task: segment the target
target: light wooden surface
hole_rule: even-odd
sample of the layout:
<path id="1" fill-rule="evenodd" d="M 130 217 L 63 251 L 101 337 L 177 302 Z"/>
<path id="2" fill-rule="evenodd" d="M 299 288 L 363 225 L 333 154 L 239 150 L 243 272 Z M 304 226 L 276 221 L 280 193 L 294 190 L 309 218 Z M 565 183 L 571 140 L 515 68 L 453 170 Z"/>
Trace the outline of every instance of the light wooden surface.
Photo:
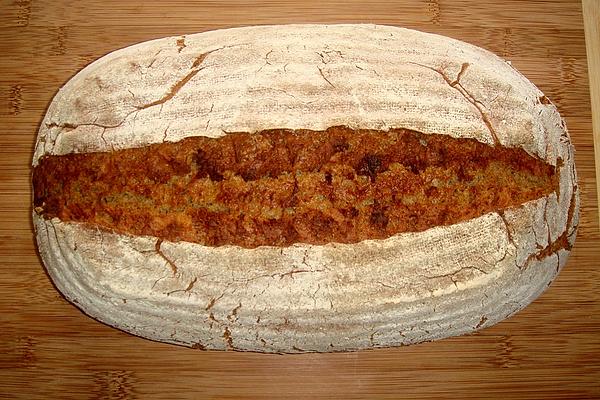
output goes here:
<path id="1" fill-rule="evenodd" d="M 581 3 L 577 0 L 519 1 L 496 0 L 480 1 L 302 1 L 222 2 L 0 0 L 0 285 L 0 398 L 201 398 L 414 398 L 451 397 L 456 398 L 567 399 L 600 397 L 600 241 L 588 75 Z M 336 354 L 274 355 L 228 352 L 204 352 L 142 340 L 90 320 L 60 296 L 47 278 L 35 249 L 30 218 L 29 166 L 36 130 L 51 99 L 61 85 L 86 64 L 112 50 L 148 39 L 232 26 L 292 22 L 372 22 L 409 27 L 462 39 L 493 51 L 509 60 L 555 102 L 566 120 L 575 145 L 582 203 L 579 235 L 569 263 L 554 284 L 536 302 L 509 320 L 470 336 L 400 348 Z M 597 9 L 598 0 L 588 0 L 586 10 Z"/>
<path id="2" fill-rule="evenodd" d="M 593 126 L 595 155 L 596 171 L 596 176 L 600 175 L 600 76 L 600 1 L 596 0 L 582 0 L 587 55 L 589 74 L 590 92 Z M 600 181 L 597 180 L 597 194 L 600 198 Z"/>

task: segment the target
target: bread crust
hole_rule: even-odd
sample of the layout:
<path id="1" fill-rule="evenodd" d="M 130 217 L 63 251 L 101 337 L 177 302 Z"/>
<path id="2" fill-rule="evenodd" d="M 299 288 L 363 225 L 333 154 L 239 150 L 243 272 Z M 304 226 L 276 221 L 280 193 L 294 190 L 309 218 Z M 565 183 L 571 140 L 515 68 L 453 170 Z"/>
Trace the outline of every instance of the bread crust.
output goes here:
<path id="1" fill-rule="evenodd" d="M 73 77 L 55 96 L 40 127 L 33 160 L 34 167 L 42 155 L 111 150 L 177 140 L 193 135 L 218 137 L 234 132 L 281 128 L 322 130 L 335 125 L 374 129 L 407 128 L 422 132 L 473 138 L 492 145 L 519 147 L 559 168 L 559 191 L 516 208 L 488 214 L 459 224 L 354 244 L 296 245 L 284 248 L 264 246 L 252 250 L 233 246 L 210 247 L 184 242 L 172 243 L 152 237 L 131 237 L 33 215 L 40 254 L 53 281 L 66 298 L 92 317 L 145 338 L 205 349 L 230 349 L 271 352 L 340 351 L 408 344 L 467 333 L 496 323 L 525 307 L 545 290 L 565 264 L 575 239 L 579 216 L 579 200 L 573 150 L 564 121 L 542 92 L 505 61 L 482 49 L 449 38 L 395 27 L 374 25 L 287 25 L 237 28 L 155 40 L 119 50 L 97 60 Z"/>

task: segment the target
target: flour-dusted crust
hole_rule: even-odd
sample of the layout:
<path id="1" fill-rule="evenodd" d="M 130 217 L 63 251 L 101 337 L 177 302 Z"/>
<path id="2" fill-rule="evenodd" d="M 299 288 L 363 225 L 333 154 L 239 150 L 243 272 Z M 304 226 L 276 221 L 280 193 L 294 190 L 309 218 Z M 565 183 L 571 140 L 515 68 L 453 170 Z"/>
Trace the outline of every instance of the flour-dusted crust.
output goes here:
<path id="1" fill-rule="evenodd" d="M 565 126 L 556 109 L 536 87 L 503 60 L 480 48 L 444 37 L 395 27 L 371 25 L 288 25 L 229 29 L 150 41 L 113 52 L 83 69 L 58 92 L 41 124 L 33 161 L 36 166 L 41 155 L 111 150 L 181 139 L 193 135 L 217 137 L 233 132 L 280 128 L 324 129 L 336 125 L 375 129 L 404 128 L 459 137 L 470 137 L 494 145 L 520 147 L 560 168 L 560 191 L 522 206 L 446 227 L 436 227 L 420 233 L 403 233 L 384 240 L 367 240 L 356 244 L 296 245 L 285 248 L 267 247 L 245 249 L 234 246 L 210 247 L 185 242 L 173 243 L 150 237 L 133 237 L 94 229 L 78 223 L 67 223 L 33 216 L 41 256 L 55 284 L 65 296 L 92 317 L 129 332 L 151 339 L 206 349 L 232 349 L 273 352 L 335 351 L 407 344 L 467 333 L 494 324 L 519 310 L 539 296 L 565 264 L 577 230 L 579 202 L 572 146 Z M 566 236 L 569 246 L 557 246 Z"/>

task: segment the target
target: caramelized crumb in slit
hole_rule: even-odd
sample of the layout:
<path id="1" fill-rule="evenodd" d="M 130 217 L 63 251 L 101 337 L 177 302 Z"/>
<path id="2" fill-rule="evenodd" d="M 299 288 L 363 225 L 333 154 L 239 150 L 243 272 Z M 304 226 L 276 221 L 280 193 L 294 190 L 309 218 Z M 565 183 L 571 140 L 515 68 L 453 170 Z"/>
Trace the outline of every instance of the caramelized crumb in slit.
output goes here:
<path id="1" fill-rule="evenodd" d="M 453 224 L 542 197 L 557 190 L 558 178 L 554 167 L 520 149 L 489 146 L 471 139 L 457 139 L 443 135 L 427 135 L 404 129 L 393 129 L 389 131 L 355 130 L 345 127 L 333 127 L 323 131 L 273 129 L 255 133 L 232 133 L 220 138 L 190 137 L 176 143 L 164 143 L 106 153 L 73 154 L 43 157 L 33 173 L 34 206 L 46 218 L 83 222 L 125 234 L 154 236 L 164 240 L 194 242 L 210 246 L 235 245 L 250 248 L 261 246 L 288 246 L 294 243 L 326 244 L 331 242 L 353 243 L 367 239 L 383 239 L 399 233 L 423 231 L 432 227 Z"/>

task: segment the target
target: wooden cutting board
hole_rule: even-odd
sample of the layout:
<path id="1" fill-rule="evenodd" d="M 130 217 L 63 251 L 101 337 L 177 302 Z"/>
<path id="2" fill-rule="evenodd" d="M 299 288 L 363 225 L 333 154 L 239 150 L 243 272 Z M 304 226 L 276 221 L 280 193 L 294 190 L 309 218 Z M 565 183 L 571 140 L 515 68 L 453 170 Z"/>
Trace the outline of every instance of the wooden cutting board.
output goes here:
<path id="1" fill-rule="evenodd" d="M 403 398 L 453 397 L 462 399 L 482 397 L 564 399 L 600 397 L 600 241 L 589 89 L 582 12 L 580 1 L 459 1 L 441 0 L 419 1 L 274 1 L 190 2 L 98 0 L 77 1 L 35 0 L 0 1 L 0 249 L 0 398 L 171 398 Z M 88 63 L 114 49 L 149 39 L 233 26 L 296 22 L 326 23 L 363 22 L 397 25 L 447 35 L 488 49 L 508 59 L 550 97 L 565 118 L 574 143 L 581 191 L 581 221 L 578 239 L 567 266 L 548 291 L 526 309 L 502 323 L 469 336 L 399 348 L 335 354 L 271 355 L 231 352 L 205 352 L 147 341 L 121 332 L 86 317 L 58 294 L 46 275 L 36 252 L 30 219 L 29 166 L 37 128 L 53 95 L 70 77 Z"/>

